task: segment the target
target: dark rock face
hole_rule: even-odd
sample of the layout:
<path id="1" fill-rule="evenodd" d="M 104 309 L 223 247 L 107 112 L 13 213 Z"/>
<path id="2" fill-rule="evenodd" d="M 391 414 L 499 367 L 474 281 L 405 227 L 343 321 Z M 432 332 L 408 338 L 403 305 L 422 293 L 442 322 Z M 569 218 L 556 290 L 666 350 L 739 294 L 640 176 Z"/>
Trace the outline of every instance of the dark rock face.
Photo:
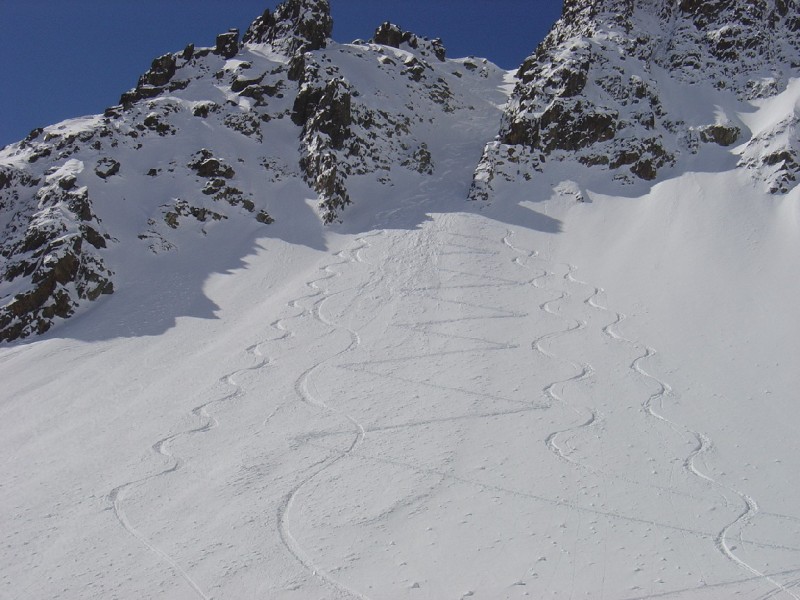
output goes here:
<path id="1" fill-rule="evenodd" d="M 293 106 L 292 120 L 303 127 L 302 137 L 306 150 L 301 159 L 301 168 L 309 182 L 318 194 L 324 222 L 328 224 L 336 220 L 339 212 L 351 202 L 345 183 L 346 172 L 339 162 L 337 152 L 343 149 L 347 140 L 351 137 L 352 111 L 352 89 L 348 81 L 343 78 L 338 77 L 324 83 L 324 87 L 307 84 L 302 87 Z"/>
<path id="2" fill-rule="evenodd" d="M 238 54 L 239 48 L 239 29 L 233 29 L 225 33 L 219 34 L 216 39 L 216 45 L 214 51 L 214 53 L 228 59 L 232 58 Z"/>
<path id="3" fill-rule="evenodd" d="M 92 211 L 87 188 L 76 186 L 76 175 L 83 167 L 73 160 L 72 169 L 60 169 L 48 175 L 46 184 L 36 190 L 38 184 L 23 174 L 10 174 L 22 185 L 2 191 L 2 204 L 13 212 L 14 216 L 3 232 L 0 254 L 3 258 L 0 280 L 7 282 L 26 282 L 18 287 L 23 290 L 10 297 L 3 298 L 0 307 L 0 341 L 10 341 L 49 330 L 56 318 L 66 318 L 72 315 L 81 300 L 96 300 L 100 295 L 113 293 L 112 274 L 95 251 L 106 247 L 107 234 L 101 233 L 102 225 Z M 25 210 L 25 204 L 36 209 L 32 211 Z M 9 179 L 9 172 L 4 170 L 5 178 Z"/>
<path id="4" fill-rule="evenodd" d="M 255 20 L 245 33 L 243 42 L 253 44 L 269 44 L 277 51 L 290 56 L 324 48 L 332 32 L 333 26 L 328 0 L 288 0 L 276 8 L 274 14 L 267 10 L 262 16 Z"/>
<path id="5" fill-rule="evenodd" d="M 154 59 L 150 69 L 139 78 L 136 88 L 124 93 L 120 99 L 120 104 L 128 109 L 134 103 L 144 99 L 154 98 L 165 92 L 185 88 L 189 83 L 185 81 L 172 81 L 179 68 L 193 57 L 194 51 L 193 46 L 190 53 L 188 48 L 181 54 L 168 54 Z"/>
<path id="6" fill-rule="evenodd" d="M 460 107 L 447 83 L 436 71 L 440 59 L 423 39 L 390 26 L 384 28 L 385 40 L 404 46 L 411 39 L 417 48 L 403 47 L 404 52 L 393 51 L 394 46 L 377 42 L 361 43 L 358 50 L 338 50 L 350 61 L 363 61 L 364 68 L 379 68 L 378 77 L 385 77 L 396 86 L 398 81 L 408 98 L 401 112 L 393 112 L 374 96 L 365 98 L 342 73 L 332 52 L 308 52 L 303 57 L 299 91 L 296 96 L 291 114 L 292 121 L 302 128 L 300 168 L 307 183 L 318 193 L 320 214 L 326 224 L 339 221 L 343 211 L 352 201 L 348 187 L 349 177 L 371 174 L 382 184 L 390 186 L 392 166 L 398 165 L 420 173 L 432 173 L 435 167 L 432 155 L 426 144 L 412 135 L 414 120 L 423 121 L 422 115 L 456 111 Z M 478 66 L 473 65 L 477 77 Z"/>
<path id="7" fill-rule="evenodd" d="M 664 103 L 654 71 L 666 72 L 674 85 L 697 85 L 730 91 L 743 100 L 770 96 L 782 90 L 800 66 L 800 37 L 796 25 L 798 6 L 794 0 L 680 0 L 566 0 L 561 20 L 518 71 L 519 81 L 506 111 L 499 136 L 500 146 L 488 145 L 478 175 L 492 165 L 506 165 L 504 146 L 524 146 L 534 169 L 546 161 L 574 158 L 589 166 L 604 166 L 613 171 L 615 180 L 654 179 L 667 167 L 675 165 L 681 156 L 696 154 L 701 143 L 730 147 L 741 140 L 742 128 L 735 123 L 737 115 L 719 115 L 715 122 L 689 121 L 681 105 Z M 482 175 L 472 189 L 490 185 Z M 502 156 L 488 156 L 498 151 Z"/>
<path id="8" fill-rule="evenodd" d="M 706 143 L 712 142 L 721 146 L 726 147 L 731 146 L 737 142 L 741 135 L 741 130 L 737 127 L 733 126 L 715 125 L 711 125 L 700 130 L 700 140 Z"/>
<path id="9" fill-rule="evenodd" d="M 175 55 L 167 54 L 155 59 L 149 71 L 142 75 L 139 80 L 139 86 L 143 86 L 147 85 L 155 87 L 161 87 L 166 85 L 176 73 L 177 63 Z"/>
<path id="10" fill-rule="evenodd" d="M 440 61 L 446 60 L 446 50 L 440 39 L 429 40 L 418 36 L 412 33 L 404 31 L 399 27 L 388 22 L 384 22 L 376 31 L 372 40 L 373 43 L 380 44 L 400 49 L 404 47 L 417 51 L 425 57 L 429 55 L 435 56 Z"/>
<path id="11" fill-rule="evenodd" d="M 303 136 L 306 137 L 314 133 L 324 134 L 329 138 L 331 147 L 338 150 L 342 149 L 346 140 L 350 137 L 352 89 L 349 83 L 343 78 L 339 77 L 326 82 L 324 89 L 311 86 L 306 86 L 302 88 L 296 99 L 291 119 L 297 124 L 304 127 Z"/>

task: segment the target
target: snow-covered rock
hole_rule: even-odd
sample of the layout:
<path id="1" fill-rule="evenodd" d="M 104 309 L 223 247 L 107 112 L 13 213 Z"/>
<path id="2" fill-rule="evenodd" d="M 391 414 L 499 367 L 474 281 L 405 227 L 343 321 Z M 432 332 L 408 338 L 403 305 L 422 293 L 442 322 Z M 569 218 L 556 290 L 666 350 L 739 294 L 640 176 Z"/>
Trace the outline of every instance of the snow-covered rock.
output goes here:
<path id="1" fill-rule="evenodd" d="M 332 24 L 328 0 L 290 0 L 257 18 L 241 38 L 235 30 L 218 35 L 215 47 L 189 47 L 154 59 L 149 70 L 104 114 L 54 125 L 2 150 L 0 156 L 3 220 L 0 292 L 0 340 L 12 340 L 49 329 L 58 318 L 68 317 L 87 302 L 113 290 L 112 273 L 125 267 L 106 265 L 109 247 L 125 247 L 124 253 L 177 251 L 185 231 L 202 236 L 221 220 L 271 224 L 288 182 L 297 182 L 308 198 L 317 197 L 320 221 L 327 224 L 341 220 L 345 206 L 361 200 L 349 185 L 353 177 L 368 178 L 380 187 L 393 185 L 394 171 L 433 174 L 437 165 L 430 148 L 437 136 L 436 126 L 444 115 L 454 119 L 488 109 L 476 101 L 489 96 L 505 73 L 487 61 L 445 60 L 444 46 L 386 23 L 379 27 L 373 41 L 339 45 L 330 39 Z M 83 166 L 69 171 L 71 189 L 53 182 L 51 173 L 63 173 L 69 163 Z M 489 106 L 491 119 L 497 106 Z"/>
<path id="2" fill-rule="evenodd" d="M 375 39 L 386 39 L 388 46 L 374 41 L 348 45 L 333 45 L 326 52 L 306 54 L 304 68 L 292 115 L 294 122 L 302 127 L 302 168 L 308 182 L 317 192 L 324 222 L 330 223 L 339 219 L 343 208 L 351 203 L 346 179 L 355 175 L 371 175 L 382 184 L 392 185 L 392 168 L 401 167 L 431 174 L 435 169 L 428 147 L 435 134 L 435 125 L 445 114 L 476 111 L 475 107 L 462 93 L 469 87 L 479 90 L 487 85 L 489 71 L 498 76 L 500 70 L 486 62 L 481 69 L 465 67 L 465 62 L 444 60 L 444 48 L 439 41 L 432 42 L 403 31 L 397 26 L 384 24 L 376 32 Z"/>
<path id="3" fill-rule="evenodd" d="M 561 20 L 518 71 L 519 81 L 508 106 L 497 142 L 488 145 L 473 188 L 473 198 L 488 198 L 494 176 L 514 179 L 520 159 L 539 172 L 547 161 L 579 160 L 584 166 L 607 168 L 618 181 L 653 180 L 670 167 L 697 163 L 705 145 L 718 145 L 734 150 L 739 143 L 749 144 L 742 164 L 753 168 L 755 177 L 766 181 L 774 191 L 786 191 L 797 178 L 798 162 L 794 109 L 788 111 L 774 131 L 750 131 L 742 124 L 738 114 L 750 110 L 750 103 L 781 94 L 800 71 L 800 22 L 795 1 L 709 1 L 567 0 Z M 531 169 L 522 169 L 530 177 Z"/>
<path id="4" fill-rule="evenodd" d="M 273 14 L 268 10 L 260 17 L 256 19 L 244 35 L 243 41 L 247 44 L 269 44 L 275 51 L 288 56 L 292 56 L 324 48 L 327 44 L 333 29 L 333 23 L 328 0 L 289 0 L 279 6 Z"/>

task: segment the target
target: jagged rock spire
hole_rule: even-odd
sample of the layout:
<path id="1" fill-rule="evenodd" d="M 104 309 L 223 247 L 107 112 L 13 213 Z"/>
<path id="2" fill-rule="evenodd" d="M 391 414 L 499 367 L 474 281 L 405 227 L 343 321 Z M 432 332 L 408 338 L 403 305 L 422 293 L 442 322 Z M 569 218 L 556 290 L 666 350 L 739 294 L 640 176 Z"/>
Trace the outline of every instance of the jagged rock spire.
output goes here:
<path id="1" fill-rule="evenodd" d="M 326 47 L 333 28 L 333 24 L 328 0 L 288 0 L 276 8 L 273 14 L 267 9 L 263 15 L 256 19 L 244 34 L 243 42 L 257 44 L 263 43 L 272 45 L 275 50 L 289 56 Z"/>
<path id="2" fill-rule="evenodd" d="M 440 38 L 431 40 L 403 30 L 398 26 L 389 22 L 384 22 L 376 31 L 374 36 L 372 42 L 398 48 L 407 47 L 405 48 L 418 52 L 424 56 L 431 54 L 435 56 L 440 62 L 446 60 L 446 50 Z"/>

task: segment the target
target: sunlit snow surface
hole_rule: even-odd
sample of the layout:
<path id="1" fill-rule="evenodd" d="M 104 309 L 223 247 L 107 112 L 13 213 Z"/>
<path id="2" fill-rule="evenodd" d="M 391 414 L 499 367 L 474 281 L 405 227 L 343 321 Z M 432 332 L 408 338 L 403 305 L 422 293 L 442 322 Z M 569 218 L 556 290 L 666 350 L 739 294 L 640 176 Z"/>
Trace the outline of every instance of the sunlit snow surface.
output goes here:
<path id="1" fill-rule="evenodd" d="M 131 258 L 120 291 L 43 339 L 0 348 L 2 470 L 0 474 L 0 599 L 68 598 L 271 599 L 649 598 L 800 598 L 800 455 L 796 362 L 800 349 L 796 301 L 800 293 L 798 194 L 767 196 L 737 172 L 688 172 L 651 187 L 610 188 L 603 170 L 591 181 L 573 181 L 578 169 L 556 164 L 523 186 L 499 186 L 492 204 L 467 203 L 466 186 L 492 121 L 449 127 L 433 153 L 437 176 L 412 176 L 346 212 L 345 224 L 323 232 L 316 221 L 285 218 L 267 232 L 222 222 L 165 257 Z M 185 291 L 195 279 L 204 279 L 203 294 Z"/>

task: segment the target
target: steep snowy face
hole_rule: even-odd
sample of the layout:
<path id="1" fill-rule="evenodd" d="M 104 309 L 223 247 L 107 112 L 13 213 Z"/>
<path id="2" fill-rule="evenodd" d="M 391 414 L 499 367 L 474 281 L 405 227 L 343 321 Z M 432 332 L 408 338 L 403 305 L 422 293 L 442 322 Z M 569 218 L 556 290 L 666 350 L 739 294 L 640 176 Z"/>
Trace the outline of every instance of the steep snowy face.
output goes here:
<path id="1" fill-rule="evenodd" d="M 461 126 L 479 157 L 482 144 L 493 135 L 500 117 L 498 91 L 506 73 L 484 60 L 446 60 L 444 46 L 384 23 L 370 42 L 341 45 L 329 40 L 332 25 L 328 0 L 288 0 L 272 13 L 267 11 L 248 28 L 242 44 L 235 29 L 218 35 L 214 47 L 193 47 L 156 58 L 132 89 L 102 115 L 72 120 L 32 132 L 25 140 L 0 150 L 0 342 L 44 332 L 88 303 L 119 288 L 131 257 L 174 252 L 188 238 L 203 239 L 217 223 L 234 221 L 243 231 L 258 230 L 283 218 L 295 222 L 303 214 L 310 214 L 309 228 L 341 220 L 344 207 L 367 197 L 382 197 L 381 188 L 393 186 L 398 174 L 432 175 L 437 169 L 438 126 L 455 131 L 454 124 L 476 119 L 485 125 L 478 135 Z M 317 200 L 318 215 L 305 211 L 305 199 Z M 356 179 L 360 192 L 352 191 Z"/>
<path id="2" fill-rule="evenodd" d="M 796 110 L 787 111 L 772 131 L 747 130 L 736 114 L 749 111 L 749 103 L 781 94 L 800 72 L 800 19 L 794 0 L 653 1 L 649 0 L 567 0 L 561 20 L 518 71 L 519 82 L 507 109 L 498 143 L 489 146 L 478 172 L 472 197 L 486 198 L 492 176 L 503 173 L 502 164 L 524 162 L 536 170 L 546 161 L 573 158 L 588 166 L 600 166 L 612 171 L 616 180 L 655 179 L 663 169 L 677 165 L 682 158 L 694 161 L 704 144 L 732 148 L 745 142 L 751 148 L 742 164 L 754 168 L 754 176 L 767 182 L 773 191 L 786 191 L 795 185 L 799 171 Z M 772 143 L 779 131 L 786 143 Z"/>

